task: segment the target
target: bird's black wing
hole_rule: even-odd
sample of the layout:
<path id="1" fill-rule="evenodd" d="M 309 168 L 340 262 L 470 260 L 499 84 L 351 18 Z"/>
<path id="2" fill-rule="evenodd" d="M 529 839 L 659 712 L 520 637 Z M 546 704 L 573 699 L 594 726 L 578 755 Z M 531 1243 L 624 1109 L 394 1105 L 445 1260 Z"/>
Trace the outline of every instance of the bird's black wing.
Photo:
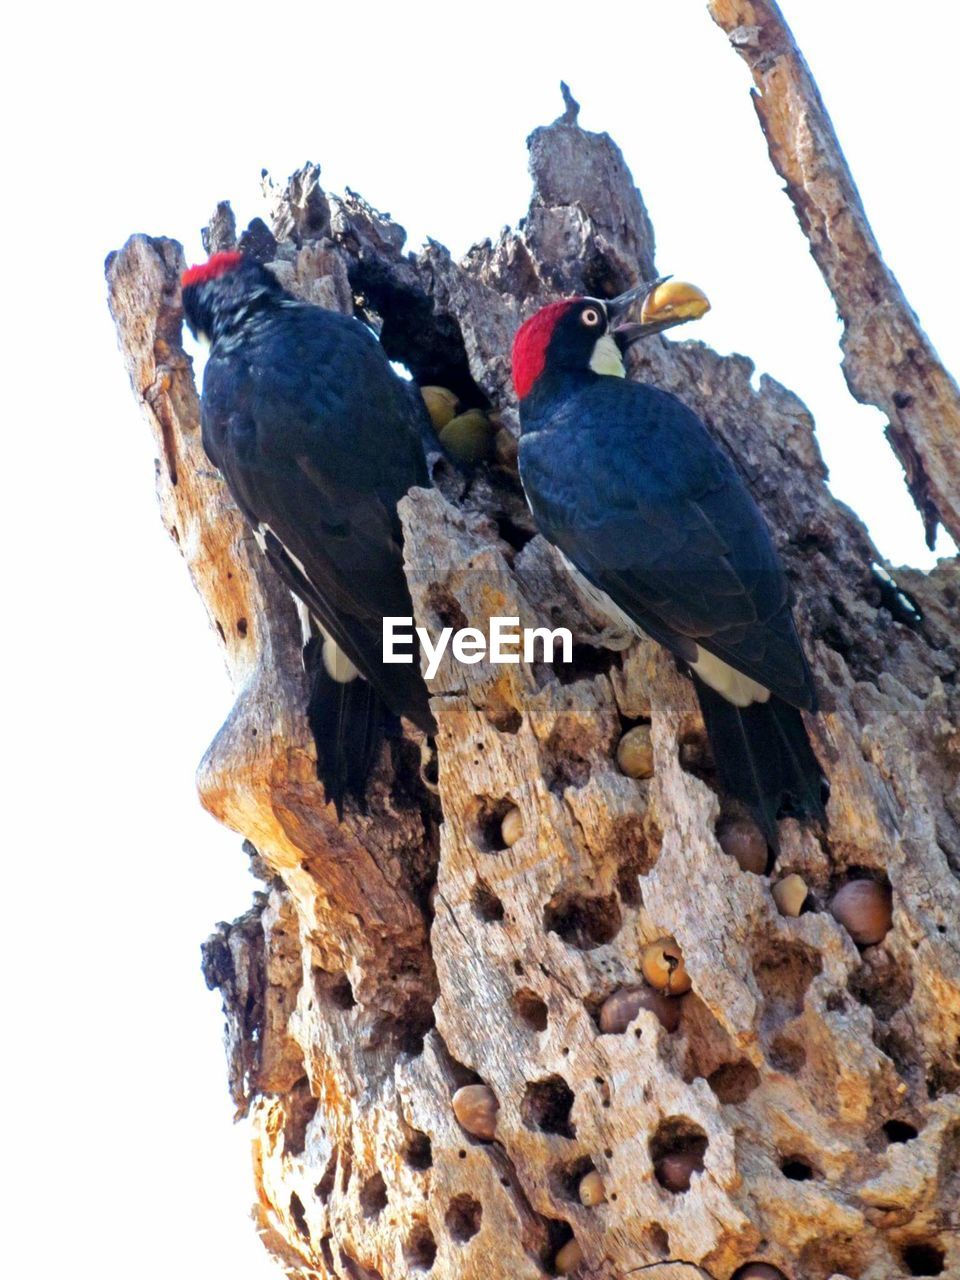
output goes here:
<path id="1" fill-rule="evenodd" d="M 525 426 L 520 447 L 520 474 L 540 529 L 597 588 L 657 639 L 681 653 L 691 640 L 795 706 L 813 709 L 816 702 L 812 677 L 790 613 L 787 585 L 763 517 L 738 473 L 694 413 L 670 394 L 639 384 L 606 377 L 594 380 Z"/>
<path id="2" fill-rule="evenodd" d="M 382 659 L 382 617 L 412 615 L 412 604 L 403 570 L 401 529 L 396 504 L 411 487 L 428 483 L 417 403 L 391 368 L 379 343 L 357 320 L 293 303 L 278 314 L 282 324 L 267 324 L 245 344 L 243 354 L 213 351 L 204 374 L 203 443 L 283 578 L 392 710 L 431 731 L 434 725 L 418 663 L 384 666 Z"/>

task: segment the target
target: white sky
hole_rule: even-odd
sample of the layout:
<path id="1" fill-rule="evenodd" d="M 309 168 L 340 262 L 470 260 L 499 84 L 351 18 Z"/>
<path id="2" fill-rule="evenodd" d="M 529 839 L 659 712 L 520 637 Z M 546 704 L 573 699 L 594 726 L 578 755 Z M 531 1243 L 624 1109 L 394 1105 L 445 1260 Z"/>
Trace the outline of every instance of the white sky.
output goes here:
<path id="1" fill-rule="evenodd" d="M 216 644 L 153 504 L 152 449 L 128 388 L 105 307 L 102 258 L 134 231 L 173 235 L 199 256 L 199 228 L 219 198 L 229 197 L 242 220 L 259 213 L 259 169 L 283 178 L 307 158 L 321 162 L 330 190 L 348 184 L 404 222 L 415 244 L 428 232 L 457 252 L 523 214 L 529 193 L 524 135 L 560 113 L 559 78 L 572 84 L 585 128 L 608 129 L 620 143 L 656 222 L 660 268 L 700 283 L 715 306 L 696 334 L 722 351 L 741 350 L 801 395 L 816 415 L 835 490 L 864 516 L 883 552 L 895 562 L 931 563 L 876 412 L 853 405 L 840 378 L 834 310 L 771 168 L 747 93 L 748 74 L 698 0 L 658 0 L 587 6 L 488 3 L 479 8 L 417 3 L 367 8 L 354 29 L 351 7 L 300 4 L 229 9 L 174 3 L 61 7 L 10 19 L 2 90 L 8 187 L 4 204 L 8 372 L 5 389 L 7 574 L 18 600 L 7 621 L 7 743 L 14 779 L 6 809 L 7 921 L 2 937 L 7 994 L 5 1159 L 8 1218 L 0 1265 L 39 1277 L 95 1275 L 102 1280 L 275 1276 L 245 1217 L 252 1195 L 245 1131 L 231 1128 L 216 999 L 201 984 L 198 947 L 214 922 L 245 910 L 252 888 L 239 842 L 199 811 L 191 773 L 231 702 Z M 956 7 L 937 0 L 785 0 L 785 8 L 822 88 L 887 258 L 947 364 L 960 369 L 956 235 Z"/>

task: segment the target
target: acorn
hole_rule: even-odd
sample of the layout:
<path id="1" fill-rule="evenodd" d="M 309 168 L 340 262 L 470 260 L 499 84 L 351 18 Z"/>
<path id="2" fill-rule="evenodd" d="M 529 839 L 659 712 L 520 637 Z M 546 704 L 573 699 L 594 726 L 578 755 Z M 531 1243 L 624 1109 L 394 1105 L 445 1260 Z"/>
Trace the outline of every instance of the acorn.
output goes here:
<path id="1" fill-rule="evenodd" d="M 690 990 L 692 985 L 684 964 L 682 953 L 676 941 L 672 936 L 661 938 L 645 947 L 641 959 L 641 966 L 643 974 L 652 987 L 660 991 L 667 991 L 672 995 L 680 995 Z"/>
<path id="2" fill-rule="evenodd" d="M 578 1193 L 581 1203 L 586 1207 L 593 1207 L 605 1202 L 606 1198 L 605 1188 L 602 1177 L 598 1171 L 594 1169 L 585 1174 L 579 1184 Z"/>
<path id="3" fill-rule="evenodd" d="M 631 729 L 622 736 L 617 749 L 616 758 L 619 769 L 626 776 L 636 779 L 648 779 L 654 774 L 654 760 L 650 724 L 640 724 Z"/>
<path id="4" fill-rule="evenodd" d="M 517 807 L 511 807 L 504 816 L 501 823 L 501 837 L 505 847 L 512 847 L 524 834 L 523 820 L 520 811 Z"/>
<path id="5" fill-rule="evenodd" d="M 718 833 L 718 840 L 724 852 L 735 859 L 742 870 L 761 875 L 766 871 L 769 853 L 766 839 L 759 827 L 751 819 L 739 818 L 730 821 L 722 826 Z"/>
<path id="6" fill-rule="evenodd" d="M 459 404 L 459 400 L 455 393 L 447 388 L 439 386 L 422 386 L 420 391 L 435 430 L 439 433 L 455 416 Z"/>
<path id="7" fill-rule="evenodd" d="M 641 323 L 648 324 L 666 321 L 673 322 L 699 319 L 710 310 L 710 304 L 705 294 L 696 286 L 690 283 L 673 279 L 668 279 L 654 288 L 644 299 L 641 310 Z"/>
<path id="8" fill-rule="evenodd" d="M 754 1261 L 746 1264 L 735 1272 L 731 1280 L 787 1280 L 786 1276 L 780 1269 L 767 1263 Z"/>
<path id="9" fill-rule="evenodd" d="M 864 947 L 878 943 L 884 939 L 892 924 L 892 896 L 889 887 L 868 879 L 850 880 L 839 889 L 830 903 L 831 914 L 848 932 L 858 946 Z"/>
<path id="10" fill-rule="evenodd" d="M 583 1253 L 581 1247 L 575 1238 L 571 1238 L 557 1253 L 554 1260 L 554 1269 L 560 1275 L 567 1275 L 573 1273 L 581 1264 L 583 1260 Z"/>
<path id="11" fill-rule="evenodd" d="M 495 1135 L 499 1105 L 493 1090 L 487 1084 L 471 1084 L 457 1089 L 452 1098 L 452 1108 L 457 1120 L 464 1130 L 474 1136 L 488 1141 L 493 1139 Z"/>
<path id="12" fill-rule="evenodd" d="M 606 1034 L 622 1034 L 634 1019 L 641 1008 L 647 1009 L 654 1013 L 667 1032 L 675 1031 L 679 1023 L 683 996 L 671 996 L 641 984 L 620 987 L 604 1001 L 599 1013 L 599 1030 Z"/>
<path id="13" fill-rule="evenodd" d="M 482 461 L 490 455 L 493 443 L 491 426 L 486 415 L 482 410 L 474 408 L 451 419 L 439 432 L 440 441 L 444 448 L 457 460 L 472 465 Z"/>
<path id="14" fill-rule="evenodd" d="M 655 1162 L 654 1171 L 658 1182 L 673 1194 L 681 1193 L 689 1189 L 693 1173 L 701 1171 L 703 1167 L 703 1156 L 693 1151 L 676 1151 L 665 1154 Z"/>
<path id="15" fill-rule="evenodd" d="M 771 893 L 781 915 L 792 917 L 798 917 L 808 896 L 807 885 L 801 876 L 795 873 L 787 876 L 772 886 Z"/>

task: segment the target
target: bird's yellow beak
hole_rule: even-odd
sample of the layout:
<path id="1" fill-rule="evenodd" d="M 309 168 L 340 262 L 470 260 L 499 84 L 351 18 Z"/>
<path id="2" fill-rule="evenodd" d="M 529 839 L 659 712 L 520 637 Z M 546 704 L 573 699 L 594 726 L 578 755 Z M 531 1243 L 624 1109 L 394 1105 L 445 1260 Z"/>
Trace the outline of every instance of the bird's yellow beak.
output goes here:
<path id="1" fill-rule="evenodd" d="M 659 329 L 693 320 L 698 320 L 710 310 L 710 303 L 707 297 L 697 286 L 683 281 L 669 279 L 654 288 L 643 300 L 639 321 L 644 327 L 655 326 Z"/>
<path id="2" fill-rule="evenodd" d="M 631 343 L 680 324 L 699 319 L 710 310 L 710 304 L 705 294 L 694 285 L 668 277 L 642 282 L 605 304 L 611 323 L 611 332 L 622 351 Z M 640 319 L 632 322 L 626 319 L 633 308 L 640 304 Z"/>

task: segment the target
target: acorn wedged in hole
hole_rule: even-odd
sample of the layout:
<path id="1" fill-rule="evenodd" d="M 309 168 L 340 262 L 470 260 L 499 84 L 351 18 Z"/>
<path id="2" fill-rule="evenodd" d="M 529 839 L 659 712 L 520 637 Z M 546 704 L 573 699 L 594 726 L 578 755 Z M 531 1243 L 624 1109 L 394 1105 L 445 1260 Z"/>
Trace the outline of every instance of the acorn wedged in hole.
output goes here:
<path id="1" fill-rule="evenodd" d="M 677 1151 L 665 1154 L 656 1161 L 654 1168 L 657 1181 L 666 1189 L 675 1194 L 682 1193 L 689 1189 L 693 1173 L 703 1171 L 703 1156 L 693 1151 Z"/>
<path id="2" fill-rule="evenodd" d="M 800 875 L 793 873 L 771 886 L 771 893 L 781 915 L 792 917 L 798 917 L 809 894 L 806 883 Z"/>
<path id="3" fill-rule="evenodd" d="M 667 991 L 672 995 L 682 995 L 691 989 L 692 984 L 684 964 L 682 952 L 673 936 L 667 936 L 647 945 L 642 953 L 641 968 L 644 976 L 652 987 L 660 991 Z"/>
<path id="4" fill-rule="evenodd" d="M 848 932 L 858 946 L 869 946 L 881 942 L 892 926 L 892 894 L 888 887 L 868 879 L 850 880 L 839 889 L 830 903 L 830 913 Z"/>
<path id="5" fill-rule="evenodd" d="M 455 417 L 459 403 L 459 399 L 453 391 L 445 387 L 428 385 L 420 388 L 421 394 L 435 430 L 439 432 Z"/>
<path id="6" fill-rule="evenodd" d="M 785 1274 L 778 1268 L 770 1264 L 762 1262 L 749 1262 L 735 1272 L 731 1280 L 787 1280 Z"/>
<path id="7" fill-rule="evenodd" d="M 654 772 L 654 759 L 650 725 L 641 724 L 627 731 L 621 738 L 617 748 L 616 758 L 619 769 L 626 776 L 640 780 L 650 778 Z"/>
<path id="8" fill-rule="evenodd" d="M 586 1207 L 594 1207 L 606 1201 L 606 1196 L 604 1184 L 602 1177 L 598 1171 L 594 1169 L 585 1174 L 578 1185 L 578 1193 L 581 1203 Z"/>
<path id="9" fill-rule="evenodd" d="M 463 1129 L 473 1136 L 490 1141 L 495 1136 L 499 1103 L 491 1087 L 485 1084 L 472 1084 L 461 1087 L 454 1093 L 451 1104 L 456 1118 Z"/>
<path id="10" fill-rule="evenodd" d="M 501 837 L 505 847 L 511 847 L 522 837 L 524 832 L 522 815 L 517 807 L 511 807 L 504 816 L 501 823 Z"/>
<path id="11" fill-rule="evenodd" d="M 761 875 L 765 873 L 769 856 L 767 841 L 757 824 L 746 818 L 737 818 L 723 824 L 718 833 L 718 841 L 724 852 L 735 859 L 742 870 Z"/>
<path id="12" fill-rule="evenodd" d="M 556 1253 L 554 1260 L 554 1270 L 561 1275 L 567 1275 L 575 1271 L 581 1264 L 583 1260 L 583 1254 L 582 1249 L 576 1239 L 571 1239 Z"/>
<path id="13" fill-rule="evenodd" d="M 472 465 L 480 462 L 491 455 L 493 440 L 493 432 L 488 418 L 482 410 L 474 408 L 451 419 L 439 433 L 439 439 L 446 450 L 457 460 Z"/>
<path id="14" fill-rule="evenodd" d="M 671 995 L 644 985 L 636 984 L 619 988 L 606 999 L 600 1009 L 598 1022 L 600 1031 L 605 1034 L 622 1034 L 634 1019 L 641 1008 L 647 1009 L 653 1012 L 665 1030 L 671 1033 L 678 1028 L 683 1001 L 682 995 Z"/>

